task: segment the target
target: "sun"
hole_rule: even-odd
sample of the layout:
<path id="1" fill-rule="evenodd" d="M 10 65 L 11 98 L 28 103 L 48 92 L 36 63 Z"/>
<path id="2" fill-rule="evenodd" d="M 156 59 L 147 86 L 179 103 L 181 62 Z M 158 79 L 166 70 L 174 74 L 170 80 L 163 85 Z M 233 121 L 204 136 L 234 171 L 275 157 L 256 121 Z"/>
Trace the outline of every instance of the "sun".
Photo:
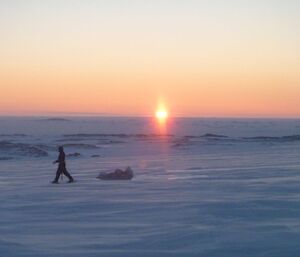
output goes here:
<path id="1" fill-rule="evenodd" d="M 156 111 L 156 118 L 159 120 L 157 121 L 164 122 L 166 121 L 168 117 L 168 113 L 167 111 L 163 109 L 160 109 Z"/>

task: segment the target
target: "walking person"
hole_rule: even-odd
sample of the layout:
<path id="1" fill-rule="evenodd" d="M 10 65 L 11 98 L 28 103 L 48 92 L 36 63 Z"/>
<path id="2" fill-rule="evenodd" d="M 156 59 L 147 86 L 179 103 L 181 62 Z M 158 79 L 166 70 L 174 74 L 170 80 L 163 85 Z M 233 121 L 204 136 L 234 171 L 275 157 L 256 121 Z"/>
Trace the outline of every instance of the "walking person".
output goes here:
<path id="1" fill-rule="evenodd" d="M 63 174 L 69 179 L 68 183 L 70 183 L 74 182 L 74 180 L 73 178 L 67 170 L 66 167 L 65 159 L 65 155 L 64 150 L 62 146 L 61 145 L 58 149 L 59 153 L 58 159 L 57 160 L 53 162 L 53 164 L 58 163 L 58 168 L 57 170 L 55 179 L 51 183 L 58 184 L 59 177 Z"/>

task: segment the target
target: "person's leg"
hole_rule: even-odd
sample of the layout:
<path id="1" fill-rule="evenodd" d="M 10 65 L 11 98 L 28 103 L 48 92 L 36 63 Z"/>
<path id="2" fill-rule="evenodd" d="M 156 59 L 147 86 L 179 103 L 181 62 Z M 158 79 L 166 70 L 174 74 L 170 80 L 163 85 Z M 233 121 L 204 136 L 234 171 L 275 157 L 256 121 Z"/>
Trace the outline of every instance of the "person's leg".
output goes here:
<path id="1" fill-rule="evenodd" d="M 68 178 L 70 182 L 74 181 L 74 179 L 73 178 L 67 170 L 66 167 L 63 171 L 63 174 L 68 177 Z"/>
<path id="2" fill-rule="evenodd" d="M 54 178 L 53 183 L 58 183 L 59 178 L 61 174 L 61 169 L 58 168 L 56 173 L 55 180 Z"/>

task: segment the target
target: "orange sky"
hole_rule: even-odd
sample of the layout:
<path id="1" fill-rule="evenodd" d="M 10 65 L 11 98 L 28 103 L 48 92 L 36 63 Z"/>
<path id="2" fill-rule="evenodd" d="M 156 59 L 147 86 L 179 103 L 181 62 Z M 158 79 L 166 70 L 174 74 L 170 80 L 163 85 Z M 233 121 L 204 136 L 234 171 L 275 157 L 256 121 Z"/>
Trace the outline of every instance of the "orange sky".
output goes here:
<path id="1" fill-rule="evenodd" d="M 114 0 L 109 4 L 104 1 L 97 1 L 86 4 L 82 1 L 14 1 L 0 2 L 0 31 L 4 39 L 0 43 L 0 86 L 1 92 L 0 115 L 8 115 L 65 113 L 140 116 L 153 115 L 161 100 L 169 110 L 171 116 L 193 116 L 300 117 L 300 60 L 299 37 L 300 19 L 298 13 L 300 5 L 297 1 L 290 0 L 279 3 L 275 0 L 271 6 L 270 1 L 242 1 L 229 0 L 226 5 L 219 0 L 211 0 L 213 2 L 188 0 L 184 3 L 163 0 L 146 4 L 135 1 Z"/>

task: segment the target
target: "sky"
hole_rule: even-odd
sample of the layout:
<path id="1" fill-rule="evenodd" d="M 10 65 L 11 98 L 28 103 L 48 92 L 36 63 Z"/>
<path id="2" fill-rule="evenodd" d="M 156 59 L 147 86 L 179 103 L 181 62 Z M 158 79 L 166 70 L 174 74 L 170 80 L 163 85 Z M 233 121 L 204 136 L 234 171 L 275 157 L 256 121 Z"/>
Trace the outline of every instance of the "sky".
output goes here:
<path id="1" fill-rule="evenodd" d="M 300 1 L 295 0 L 121 0 L 0 0 L 0 115 L 86 114 L 128 116 L 146 116 L 153 115 L 159 106 L 164 106 L 171 116 L 196 117 L 300 117 Z"/>

